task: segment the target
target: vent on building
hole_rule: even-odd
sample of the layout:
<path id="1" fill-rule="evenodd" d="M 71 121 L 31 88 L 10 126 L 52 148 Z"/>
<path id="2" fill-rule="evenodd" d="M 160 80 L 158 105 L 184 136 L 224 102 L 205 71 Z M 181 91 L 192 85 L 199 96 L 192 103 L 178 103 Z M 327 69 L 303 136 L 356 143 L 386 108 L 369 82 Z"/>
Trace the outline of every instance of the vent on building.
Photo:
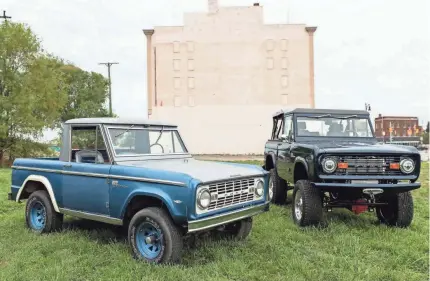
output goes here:
<path id="1" fill-rule="evenodd" d="M 254 3 L 253 6 L 259 6 L 259 3 Z"/>

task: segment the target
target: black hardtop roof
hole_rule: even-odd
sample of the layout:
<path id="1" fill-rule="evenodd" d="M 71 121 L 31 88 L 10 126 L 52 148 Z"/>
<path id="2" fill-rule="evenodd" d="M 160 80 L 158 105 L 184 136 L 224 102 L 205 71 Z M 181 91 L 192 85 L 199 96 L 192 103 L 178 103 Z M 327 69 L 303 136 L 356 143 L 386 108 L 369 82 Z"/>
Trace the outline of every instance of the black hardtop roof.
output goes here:
<path id="1" fill-rule="evenodd" d="M 273 114 L 273 117 L 275 117 L 286 114 L 291 114 L 295 113 L 302 114 L 332 114 L 353 115 L 369 115 L 369 112 L 364 110 L 353 110 L 333 109 L 329 109 L 309 108 L 297 108 L 292 110 L 290 109 L 283 109 Z"/>

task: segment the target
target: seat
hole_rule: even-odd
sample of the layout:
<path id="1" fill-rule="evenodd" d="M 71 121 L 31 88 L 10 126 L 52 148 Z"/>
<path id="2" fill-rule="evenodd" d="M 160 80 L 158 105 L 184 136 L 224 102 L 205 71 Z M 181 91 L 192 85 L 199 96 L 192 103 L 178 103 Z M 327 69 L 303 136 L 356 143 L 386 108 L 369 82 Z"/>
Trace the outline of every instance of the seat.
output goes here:
<path id="1" fill-rule="evenodd" d="M 336 123 L 332 123 L 329 128 L 329 131 L 327 132 L 327 136 L 344 136 L 343 128 L 342 124 Z"/>
<path id="2" fill-rule="evenodd" d="M 104 163 L 104 159 L 102 154 L 98 151 L 92 150 L 82 150 L 75 153 L 75 161 L 78 163 Z"/>
<path id="3" fill-rule="evenodd" d="M 311 133 L 307 130 L 307 126 L 305 121 L 304 123 L 303 121 L 301 122 L 297 122 L 298 131 L 298 135 L 301 136 L 307 136 L 311 135 L 308 133 Z"/>

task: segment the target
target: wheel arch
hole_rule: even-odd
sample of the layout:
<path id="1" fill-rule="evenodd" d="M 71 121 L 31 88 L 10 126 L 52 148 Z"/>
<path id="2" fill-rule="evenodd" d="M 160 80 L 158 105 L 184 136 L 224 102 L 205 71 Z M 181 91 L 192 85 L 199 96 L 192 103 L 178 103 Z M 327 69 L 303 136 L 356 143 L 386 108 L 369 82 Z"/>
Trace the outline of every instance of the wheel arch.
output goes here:
<path id="1" fill-rule="evenodd" d="M 45 190 L 47 191 L 55 211 L 59 213 L 59 208 L 57 203 L 55 197 L 52 186 L 48 179 L 46 177 L 38 175 L 29 175 L 25 180 L 19 189 L 16 198 L 16 202 L 20 202 L 21 199 L 27 199 L 30 195 L 32 193 L 35 191 L 40 190 Z"/>
<path id="2" fill-rule="evenodd" d="M 266 171 L 270 171 L 272 169 L 276 167 L 276 158 L 274 154 L 272 153 L 270 153 L 265 156 L 265 163 L 264 167 Z"/>
<path id="3" fill-rule="evenodd" d="M 140 191 L 131 194 L 124 205 L 121 212 L 121 219 L 125 222 L 133 217 L 133 215 L 139 211 L 144 208 L 151 207 L 159 207 L 165 210 L 169 215 L 175 222 L 175 212 L 172 205 L 173 204 L 169 204 L 169 200 L 158 194 L 150 193 Z"/>
<path id="4" fill-rule="evenodd" d="M 309 179 L 309 170 L 307 162 L 303 158 L 299 157 L 297 157 L 295 161 L 294 168 L 294 183 L 295 183 L 299 180 L 305 180 Z"/>

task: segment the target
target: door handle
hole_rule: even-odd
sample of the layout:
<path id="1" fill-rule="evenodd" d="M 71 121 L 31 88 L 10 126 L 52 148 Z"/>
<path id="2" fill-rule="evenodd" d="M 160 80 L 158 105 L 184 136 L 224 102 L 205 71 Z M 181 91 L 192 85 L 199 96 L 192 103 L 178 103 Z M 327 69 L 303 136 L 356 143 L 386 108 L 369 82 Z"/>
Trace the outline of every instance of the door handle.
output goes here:
<path id="1" fill-rule="evenodd" d="M 70 164 L 65 164 L 64 163 L 63 168 L 70 168 L 73 166 Z"/>

